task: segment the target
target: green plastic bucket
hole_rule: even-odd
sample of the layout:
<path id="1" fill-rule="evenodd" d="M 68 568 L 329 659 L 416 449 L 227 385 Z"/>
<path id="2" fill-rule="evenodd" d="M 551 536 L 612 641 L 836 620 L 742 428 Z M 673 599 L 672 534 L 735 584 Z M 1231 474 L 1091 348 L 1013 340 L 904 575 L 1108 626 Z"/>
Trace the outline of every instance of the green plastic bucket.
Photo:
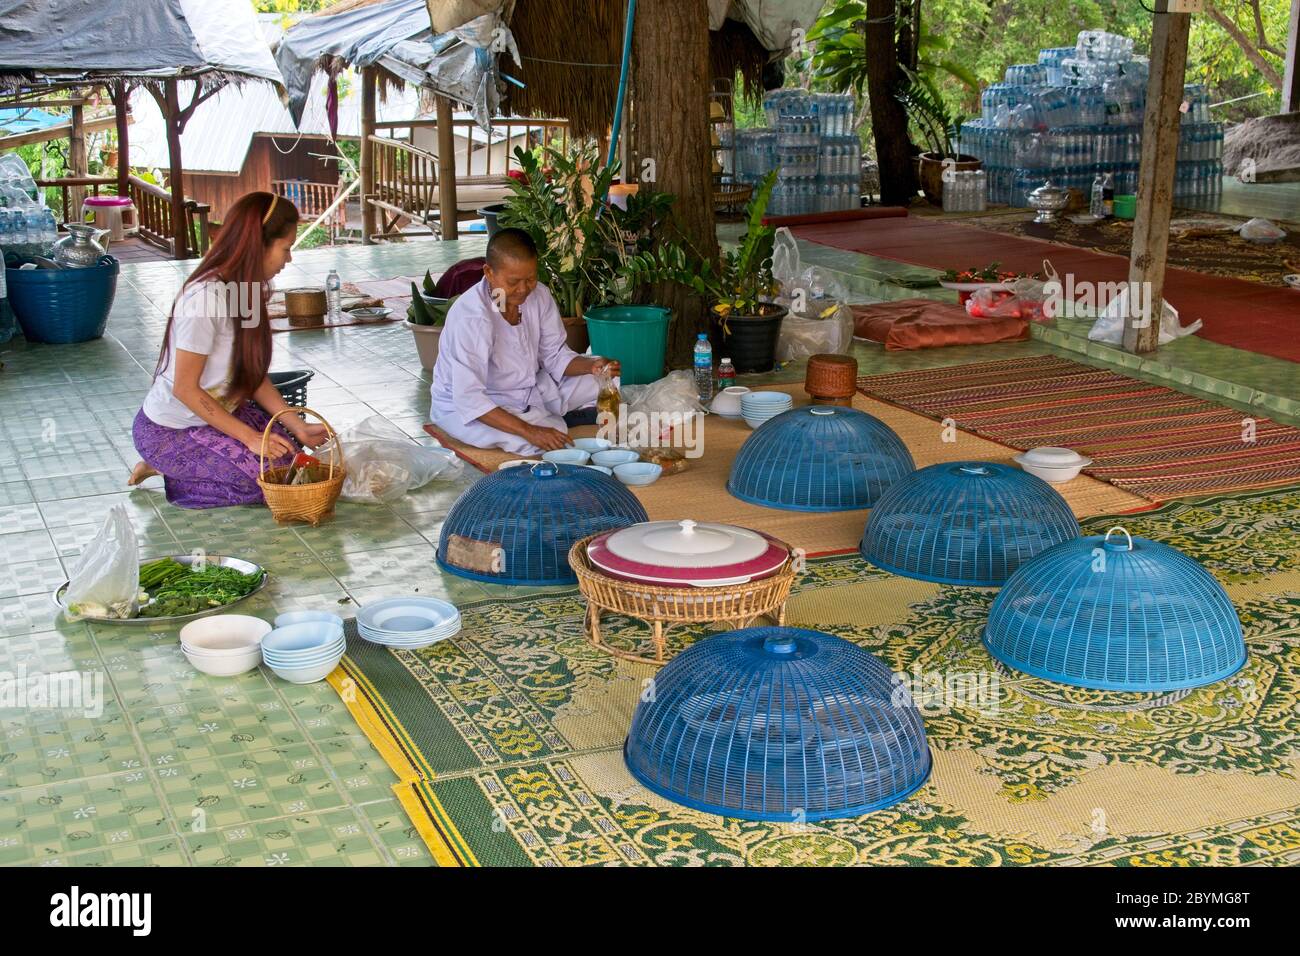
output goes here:
<path id="1" fill-rule="evenodd" d="M 648 384 L 661 378 L 664 374 L 667 334 L 672 315 L 671 309 L 650 305 L 594 307 L 583 313 L 589 330 L 592 354 L 619 360 L 621 367 L 621 383 L 625 385 Z"/>
<path id="2" fill-rule="evenodd" d="M 1113 202 L 1113 211 L 1116 218 L 1131 220 L 1135 218 L 1136 212 L 1136 195 L 1128 194 L 1130 195 L 1115 195 Z"/>

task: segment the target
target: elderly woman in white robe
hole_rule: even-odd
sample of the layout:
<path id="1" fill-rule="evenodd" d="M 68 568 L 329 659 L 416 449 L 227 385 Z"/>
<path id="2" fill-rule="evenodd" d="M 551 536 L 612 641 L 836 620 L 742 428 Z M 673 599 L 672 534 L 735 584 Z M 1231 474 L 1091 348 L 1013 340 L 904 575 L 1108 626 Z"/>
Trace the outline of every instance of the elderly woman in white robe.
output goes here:
<path id="1" fill-rule="evenodd" d="M 595 356 L 581 356 L 567 346 L 563 322 L 551 293 L 537 278 L 537 250 L 527 232 L 505 228 L 488 242 L 483 280 L 453 303 L 440 338 L 431 391 L 431 419 L 438 428 L 468 445 L 530 455 L 570 445 L 565 416 L 586 409 L 594 409 L 599 390 L 596 372 L 619 374 L 619 362 Z"/>

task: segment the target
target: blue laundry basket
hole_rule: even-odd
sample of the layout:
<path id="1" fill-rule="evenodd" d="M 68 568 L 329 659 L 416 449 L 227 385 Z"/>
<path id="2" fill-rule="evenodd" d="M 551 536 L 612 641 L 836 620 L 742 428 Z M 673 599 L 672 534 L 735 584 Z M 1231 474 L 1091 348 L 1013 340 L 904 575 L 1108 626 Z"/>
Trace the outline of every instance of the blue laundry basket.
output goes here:
<path id="1" fill-rule="evenodd" d="M 654 694 L 643 696 L 634 714 L 623 752 L 632 776 L 653 792 L 692 809 L 748 820 L 799 822 L 858 816 L 899 802 L 924 784 L 931 770 L 931 757 L 920 715 L 907 689 L 881 660 L 850 642 L 823 632 L 789 627 L 753 627 L 704 638 L 683 651 L 661 669 L 654 679 Z"/>
<path id="2" fill-rule="evenodd" d="M 10 303 L 19 325 L 28 341 L 51 344 L 68 344 L 101 338 L 104 333 L 115 294 L 119 268 L 118 260 L 105 254 L 95 266 L 81 268 L 24 270 L 6 267 L 6 280 Z"/>
<path id="3" fill-rule="evenodd" d="M 764 422 L 746 440 L 734 460 L 727 485 L 729 493 L 740 500 L 774 509 L 820 512 L 871 508 L 890 486 L 914 470 L 914 462 L 905 444 L 891 428 L 867 413 L 851 408 L 825 405 L 791 409 Z"/>
<path id="4" fill-rule="evenodd" d="M 478 480 L 457 499 L 443 523 L 436 553 L 437 564 L 449 573 L 479 581 L 507 585 L 575 584 L 577 579 L 568 562 L 569 549 L 583 537 L 649 520 L 642 503 L 616 479 L 588 467 L 541 462 L 497 471 Z"/>
<path id="5" fill-rule="evenodd" d="M 877 567 L 907 577 L 947 584 L 988 587 L 1001 586 L 1016 568 L 1042 551 L 1079 535 L 1080 529 L 1071 509 L 1058 492 L 1041 479 L 1015 468 L 986 461 L 961 461 L 928 465 L 894 484 L 880 499 L 868 517 L 860 547 L 861 556 Z"/>
<path id="6" fill-rule="evenodd" d="M 1244 666 L 1247 656 L 1240 622 L 1231 600 L 1216 579 L 1197 562 L 1168 545 L 1139 537 L 1131 539 L 1123 528 L 1113 528 L 1104 536 L 1090 536 L 1063 543 L 1035 557 L 1015 572 L 992 604 L 982 640 L 991 655 L 1007 666 L 1033 676 L 1080 687 L 1118 691 L 1162 691 L 1199 687 L 1228 677 Z"/>

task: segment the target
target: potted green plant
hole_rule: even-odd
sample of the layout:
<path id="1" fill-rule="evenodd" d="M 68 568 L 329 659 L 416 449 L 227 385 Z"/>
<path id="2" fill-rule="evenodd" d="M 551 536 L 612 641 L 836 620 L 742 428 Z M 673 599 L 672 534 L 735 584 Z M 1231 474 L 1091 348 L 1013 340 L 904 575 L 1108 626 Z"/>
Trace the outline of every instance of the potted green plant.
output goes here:
<path id="1" fill-rule="evenodd" d="M 642 256 L 652 245 L 671 250 L 674 244 L 654 239 L 657 228 L 665 219 L 673 201 L 671 195 L 644 190 L 630 196 L 625 209 L 604 202 L 620 168 L 617 162 L 602 166 L 595 143 L 583 145 L 568 153 L 551 145 L 534 151 L 515 150 L 522 175 L 509 183 L 512 193 L 497 216 L 498 225 L 525 229 L 533 238 L 539 250 L 539 280 L 549 288 L 564 319 L 569 347 L 583 353 L 590 343 L 587 312 L 600 307 L 605 321 L 612 321 L 607 306 L 648 312 L 642 316 L 621 315 L 624 320 L 667 322 L 664 310 L 631 305 L 646 286 L 667 277 L 652 258 Z M 624 361 L 617 344 L 601 344 L 601 352 Z M 612 327 L 601 332 L 617 333 Z"/>
<path id="2" fill-rule="evenodd" d="M 906 81 L 897 94 L 928 148 L 917 157 L 918 176 L 923 193 L 931 204 L 942 207 L 944 178 L 945 171 L 973 171 L 982 168 L 982 161 L 975 157 L 959 153 L 954 143 L 961 124 L 961 117 L 947 106 L 930 77 L 905 69 Z"/>
<path id="3" fill-rule="evenodd" d="M 772 272 L 772 257 L 776 229 L 762 222 L 776 180 L 777 172 L 772 170 L 757 186 L 746 208 L 746 230 L 737 247 L 723 251 L 716 266 L 709 259 L 700 262 L 687 284 L 710 303 L 715 354 L 730 357 L 737 372 L 766 372 L 774 368 L 776 349 L 787 308 L 766 300 L 776 291 Z"/>
<path id="4" fill-rule="evenodd" d="M 411 283 L 411 302 L 407 312 L 406 326 L 413 332 L 422 368 L 432 370 L 437 359 L 440 335 L 446 321 L 447 314 L 457 297 L 445 299 L 433 296 L 435 285 L 430 273 L 426 271 L 422 288 L 414 282 Z"/>

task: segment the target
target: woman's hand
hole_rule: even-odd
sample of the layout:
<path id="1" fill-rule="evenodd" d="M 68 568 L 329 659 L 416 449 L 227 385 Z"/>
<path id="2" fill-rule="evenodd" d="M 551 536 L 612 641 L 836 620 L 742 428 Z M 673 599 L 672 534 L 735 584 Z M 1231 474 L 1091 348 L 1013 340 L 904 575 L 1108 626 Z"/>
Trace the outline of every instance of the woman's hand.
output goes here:
<path id="1" fill-rule="evenodd" d="M 300 420 L 301 424 L 292 429 L 295 436 L 305 447 L 316 448 L 322 445 L 329 440 L 329 432 L 325 425 L 318 423 L 309 424 Z"/>
<path id="2" fill-rule="evenodd" d="M 291 441 L 273 429 L 266 441 L 266 455 L 269 460 L 275 460 L 288 455 L 296 454 L 298 450 Z M 263 433 L 250 430 L 249 434 L 242 439 L 243 444 L 252 452 L 260 456 L 262 452 Z"/>

